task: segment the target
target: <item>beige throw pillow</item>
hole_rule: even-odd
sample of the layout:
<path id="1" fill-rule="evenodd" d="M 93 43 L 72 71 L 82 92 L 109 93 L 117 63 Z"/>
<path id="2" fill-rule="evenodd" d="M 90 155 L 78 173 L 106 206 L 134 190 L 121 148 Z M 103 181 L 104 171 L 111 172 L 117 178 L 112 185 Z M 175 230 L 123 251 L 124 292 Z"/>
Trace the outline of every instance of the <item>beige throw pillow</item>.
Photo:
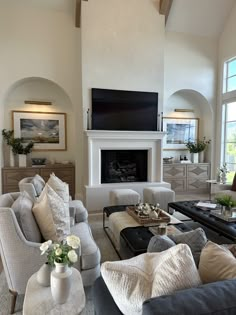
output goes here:
<path id="1" fill-rule="evenodd" d="M 112 262 L 106 262 L 101 265 L 101 273 L 106 284 L 115 302 L 123 314 L 132 315 L 137 315 L 142 314 L 142 305 L 144 301 L 150 298 L 166 294 L 171 294 L 177 290 L 188 288 L 200 285 L 201 281 L 190 249 L 187 244 L 179 244 L 165 251 L 158 253 L 146 253 L 127 260 Z"/>
<path id="2" fill-rule="evenodd" d="M 199 273 L 203 283 L 207 283 L 219 281 L 223 280 L 228 279 L 236 278 L 236 260 L 232 253 L 225 247 L 214 243 L 209 241 L 203 249 L 201 253 L 199 265 Z"/>
<path id="3" fill-rule="evenodd" d="M 32 210 L 39 227 L 43 236 L 45 240 L 60 241 L 70 234 L 70 225 L 69 208 L 68 204 L 65 204 L 59 195 L 47 184 L 46 184 L 40 196 L 34 206 Z"/>
<path id="4" fill-rule="evenodd" d="M 62 198 L 65 203 L 69 203 L 69 188 L 68 184 L 64 182 L 60 179 L 53 173 L 50 176 L 49 180 L 47 182 L 48 186 L 49 184 L 53 190 Z"/>

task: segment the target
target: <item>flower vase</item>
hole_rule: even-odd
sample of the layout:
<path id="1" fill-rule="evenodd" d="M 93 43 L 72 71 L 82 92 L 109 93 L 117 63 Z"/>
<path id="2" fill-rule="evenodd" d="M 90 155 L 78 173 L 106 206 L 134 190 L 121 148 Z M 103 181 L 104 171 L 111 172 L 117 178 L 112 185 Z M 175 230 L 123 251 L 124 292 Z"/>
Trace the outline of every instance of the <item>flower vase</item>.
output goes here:
<path id="1" fill-rule="evenodd" d="M 224 184 L 226 183 L 227 177 L 226 173 L 222 172 L 221 175 L 221 183 Z"/>
<path id="2" fill-rule="evenodd" d="M 202 152 L 199 152 L 199 163 L 204 163 L 204 151 L 200 151 Z"/>
<path id="3" fill-rule="evenodd" d="M 44 263 L 46 264 L 42 265 L 40 269 L 38 270 L 37 275 L 37 280 L 39 284 L 46 287 L 50 286 L 50 277 L 52 268 L 51 267 L 48 263 Z"/>
<path id="4" fill-rule="evenodd" d="M 199 153 L 191 153 L 191 157 L 192 163 L 199 163 Z"/>
<path id="5" fill-rule="evenodd" d="M 54 300 L 57 304 L 64 304 L 67 300 L 69 296 L 72 278 L 72 270 L 67 264 L 57 263 L 55 261 L 55 268 L 51 273 L 51 290 L 52 296 Z"/>
<path id="6" fill-rule="evenodd" d="M 18 155 L 19 161 L 19 167 L 26 167 L 27 163 L 26 162 L 26 155 L 24 154 L 20 154 Z"/>

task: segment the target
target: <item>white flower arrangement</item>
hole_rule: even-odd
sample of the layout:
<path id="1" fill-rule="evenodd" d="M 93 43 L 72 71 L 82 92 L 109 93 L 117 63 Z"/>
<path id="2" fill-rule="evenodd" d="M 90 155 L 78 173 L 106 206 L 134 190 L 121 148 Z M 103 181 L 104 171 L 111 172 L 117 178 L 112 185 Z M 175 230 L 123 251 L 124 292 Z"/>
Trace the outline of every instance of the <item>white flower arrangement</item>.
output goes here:
<path id="1" fill-rule="evenodd" d="M 67 236 L 66 240 L 64 240 L 60 243 L 54 243 L 50 240 L 47 241 L 41 244 L 40 248 L 41 252 L 41 255 L 47 254 L 48 265 L 54 266 L 55 262 L 57 263 L 61 263 L 70 265 L 70 266 L 78 260 L 78 256 L 75 250 L 79 248 L 80 246 L 80 238 L 74 235 L 69 235 L 71 236 Z"/>

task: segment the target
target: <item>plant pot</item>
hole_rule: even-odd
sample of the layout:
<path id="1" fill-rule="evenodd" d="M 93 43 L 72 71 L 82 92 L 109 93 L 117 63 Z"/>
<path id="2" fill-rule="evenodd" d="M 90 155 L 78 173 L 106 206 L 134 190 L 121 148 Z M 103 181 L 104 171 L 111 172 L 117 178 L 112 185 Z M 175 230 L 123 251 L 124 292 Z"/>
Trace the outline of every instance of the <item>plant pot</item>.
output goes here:
<path id="1" fill-rule="evenodd" d="M 69 268 L 67 264 L 56 263 L 55 261 L 55 268 L 51 273 L 51 290 L 52 296 L 55 302 L 59 304 L 64 304 L 67 300 L 69 296 L 71 286 L 72 276 L 72 271 L 70 267 Z"/>
<path id="2" fill-rule="evenodd" d="M 44 263 L 46 264 L 42 265 L 40 269 L 38 270 L 37 275 L 37 280 L 39 284 L 46 287 L 50 286 L 50 278 L 52 269 L 50 265 L 48 263 Z"/>
<path id="3" fill-rule="evenodd" d="M 199 153 L 191 153 L 191 157 L 192 163 L 199 163 Z"/>
<path id="4" fill-rule="evenodd" d="M 19 161 L 19 167 L 26 167 L 27 163 L 26 162 L 26 155 L 24 154 L 20 154 L 18 155 Z"/>

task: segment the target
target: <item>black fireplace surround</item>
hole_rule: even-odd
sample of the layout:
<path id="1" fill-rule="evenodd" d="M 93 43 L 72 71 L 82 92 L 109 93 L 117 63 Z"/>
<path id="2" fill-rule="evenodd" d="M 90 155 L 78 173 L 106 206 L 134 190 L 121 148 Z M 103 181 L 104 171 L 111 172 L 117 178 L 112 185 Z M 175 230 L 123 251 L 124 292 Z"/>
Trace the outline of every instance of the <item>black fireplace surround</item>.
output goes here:
<path id="1" fill-rule="evenodd" d="M 147 182 L 147 162 L 148 150 L 101 150 L 101 183 L 112 183 L 135 182 Z"/>

